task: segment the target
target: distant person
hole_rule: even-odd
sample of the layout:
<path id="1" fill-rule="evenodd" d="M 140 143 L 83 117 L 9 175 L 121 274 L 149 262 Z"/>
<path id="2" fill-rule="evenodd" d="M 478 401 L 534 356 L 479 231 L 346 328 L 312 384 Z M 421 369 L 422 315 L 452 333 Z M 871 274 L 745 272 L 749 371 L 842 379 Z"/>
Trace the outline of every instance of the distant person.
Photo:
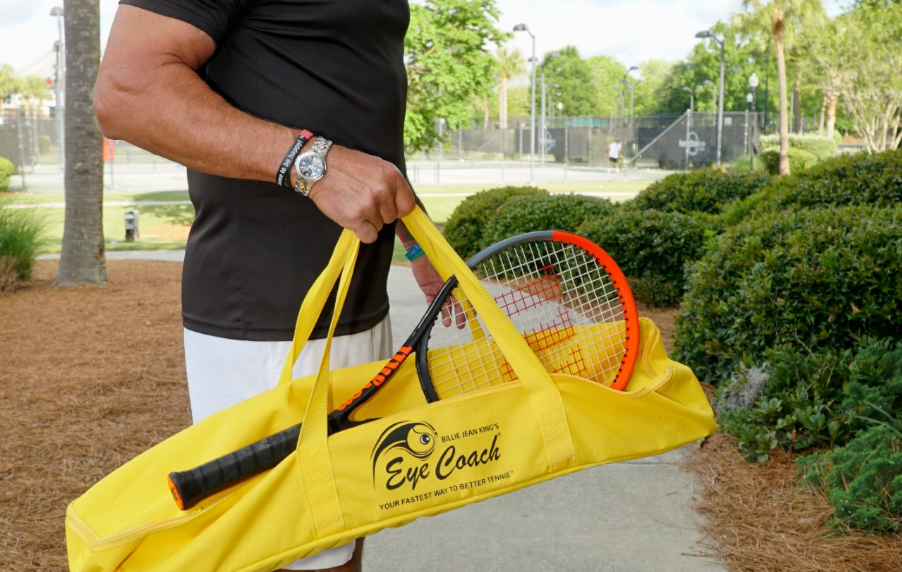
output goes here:
<path id="1" fill-rule="evenodd" d="M 619 139 L 617 139 L 608 146 L 609 167 L 609 171 L 615 169 L 619 174 L 619 160 L 622 154 L 622 147 L 621 143 Z"/>

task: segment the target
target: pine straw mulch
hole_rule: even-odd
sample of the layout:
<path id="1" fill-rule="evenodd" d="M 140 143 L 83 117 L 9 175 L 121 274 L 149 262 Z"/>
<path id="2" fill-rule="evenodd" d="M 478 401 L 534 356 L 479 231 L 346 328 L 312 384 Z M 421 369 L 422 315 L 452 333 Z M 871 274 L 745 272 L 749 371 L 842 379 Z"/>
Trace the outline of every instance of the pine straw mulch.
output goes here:
<path id="1" fill-rule="evenodd" d="M 0 571 L 66 571 L 64 519 L 66 505 L 114 468 L 191 423 L 184 372 L 180 310 L 180 264 L 136 261 L 108 261 L 108 286 L 53 289 L 57 262 L 40 261 L 31 282 L 13 293 L 0 295 L 0 463 Z M 691 456 L 686 466 L 700 478 L 699 507 L 707 522 L 705 531 L 732 572 L 852 571 L 887 572 L 902 570 L 902 537 L 838 536 L 822 525 L 831 510 L 823 497 L 798 487 L 791 455 L 781 454 L 762 466 L 743 462 L 730 439 L 717 434 Z M 642 309 L 641 314 L 653 318 L 661 329 L 668 349 L 675 311 Z"/>
<path id="2" fill-rule="evenodd" d="M 0 445 L 0 570 L 14 572 L 67 570 L 64 521 L 66 505 L 115 468 L 190 423 L 184 365 L 180 308 L 180 264 L 158 262 L 108 261 L 108 286 L 53 289 L 57 263 L 53 261 L 39 261 L 32 281 L 14 293 L 0 295 Z"/>
<path id="3" fill-rule="evenodd" d="M 799 486 L 800 478 L 796 475 L 795 455 L 780 451 L 773 452 L 770 460 L 762 464 L 750 463 L 743 460 L 733 439 L 725 434 L 717 434 L 708 439 L 700 450 L 692 451 L 684 466 L 695 474 L 700 485 L 695 506 L 705 519 L 702 531 L 714 544 L 716 551 L 730 572 L 902 572 L 902 534 L 887 536 L 872 536 L 846 530 L 842 533 L 825 525 L 832 515 L 832 507 L 824 495 L 810 488 Z"/>

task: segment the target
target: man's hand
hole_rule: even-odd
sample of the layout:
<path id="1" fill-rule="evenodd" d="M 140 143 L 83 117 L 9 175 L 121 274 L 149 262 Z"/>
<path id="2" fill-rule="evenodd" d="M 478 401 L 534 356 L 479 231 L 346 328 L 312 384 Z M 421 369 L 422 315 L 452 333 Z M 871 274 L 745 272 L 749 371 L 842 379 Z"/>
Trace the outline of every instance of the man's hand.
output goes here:
<path id="1" fill-rule="evenodd" d="M 407 182 L 394 165 L 377 157 L 348 149 L 334 144 L 327 155 L 327 170 L 325 176 L 314 184 L 309 196 L 323 213 L 338 224 L 353 231 L 363 243 L 373 243 L 377 238 L 377 233 L 386 225 L 409 213 L 415 206 L 414 194 Z M 433 267 L 432 272 L 438 277 Z"/>

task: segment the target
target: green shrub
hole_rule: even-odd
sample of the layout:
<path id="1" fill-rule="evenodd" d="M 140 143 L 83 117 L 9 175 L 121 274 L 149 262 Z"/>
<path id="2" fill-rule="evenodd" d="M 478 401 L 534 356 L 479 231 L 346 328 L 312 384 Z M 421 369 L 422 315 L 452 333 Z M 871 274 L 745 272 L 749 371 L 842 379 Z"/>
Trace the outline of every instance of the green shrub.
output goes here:
<path id="1" fill-rule="evenodd" d="M 523 196 L 510 199 L 499 207 L 484 229 L 482 247 L 488 246 L 494 243 L 522 233 L 543 230 L 558 230 L 574 232 L 586 221 L 607 220 L 617 207 L 607 199 L 576 195 L 555 195 L 543 196 Z"/>
<path id="2" fill-rule="evenodd" d="M 842 397 L 843 384 L 848 378 L 848 364 L 850 351 L 838 352 L 827 350 L 813 354 L 785 347 L 766 349 L 760 357 L 761 365 L 748 368 L 743 367 L 719 388 L 715 401 L 719 421 L 724 429 L 737 438 L 740 451 L 747 460 L 765 461 L 773 449 L 801 450 L 813 447 L 831 446 L 839 440 L 845 439 L 849 432 L 847 417 L 838 404 Z"/>
<path id="3" fill-rule="evenodd" d="M 14 165 L 8 160 L 0 156 L 0 193 L 8 190 L 11 178 L 14 172 Z"/>
<path id="4" fill-rule="evenodd" d="M 902 417 L 902 342 L 885 339 L 871 339 L 867 340 L 851 365 L 849 379 L 845 391 L 846 396 L 842 404 L 854 429 L 860 428 L 866 425 L 866 419 L 876 419 L 885 413 Z"/>
<path id="5" fill-rule="evenodd" d="M 0 291 L 13 285 L 16 281 L 30 278 L 38 250 L 41 244 L 43 224 L 37 217 L 33 209 L 10 209 L 0 202 Z"/>
<path id="6" fill-rule="evenodd" d="M 673 174 L 652 184 L 638 195 L 632 202 L 639 208 L 678 212 L 685 214 L 697 212 L 712 214 L 718 214 L 723 211 L 725 206 L 737 200 L 745 198 L 771 183 L 771 177 L 762 174 L 734 173 L 727 173 L 714 170 L 702 170 L 685 174 Z"/>
<path id="7" fill-rule="evenodd" d="M 784 212 L 754 219 L 732 228 L 720 236 L 717 247 L 692 266 L 675 331 L 675 357 L 692 367 L 698 376 L 716 385 L 728 378 L 741 362 L 750 363 L 766 349 L 780 345 L 817 351 L 822 348 L 850 348 L 857 339 L 868 335 L 881 338 L 902 339 L 902 273 L 891 269 L 902 268 L 902 206 L 886 209 L 866 206 Z"/>
<path id="8" fill-rule="evenodd" d="M 813 155 L 819 160 L 828 159 L 836 156 L 838 149 L 838 143 L 836 138 L 830 138 L 814 134 L 789 134 L 789 145 L 790 149 L 796 149 L 808 152 Z M 760 147 L 762 151 L 766 151 L 774 149 L 779 150 L 780 142 L 779 134 L 765 135 L 760 138 Z"/>
<path id="9" fill-rule="evenodd" d="M 765 212 L 778 212 L 796 208 L 816 208 L 846 205 L 858 205 L 871 204 L 889 206 L 902 203 L 902 149 L 871 155 L 864 153 L 840 157 L 823 162 L 800 174 L 778 179 L 772 186 L 764 188 L 747 198 L 733 204 L 724 216 L 727 225 L 737 224 L 743 220 L 762 216 Z"/>
<path id="10" fill-rule="evenodd" d="M 483 232 L 489 222 L 495 215 L 498 208 L 509 199 L 513 197 L 535 195 L 548 195 L 547 191 L 533 187 L 503 187 L 482 191 L 467 198 L 459 204 L 449 218 L 444 228 L 444 234 L 449 243 L 462 258 L 467 259 L 478 252 L 482 247 Z"/>
<path id="11" fill-rule="evenodd" d="M 788 151 L 790 168 L 790 173 L 797 173 L 805 170 L 817 164 L 819 159 L 814 155 L 803 150 L 790 147 Z M 770 149 L 760 153 L 760 158 L 764 166 L 766 172 L 771 175 L 779 175 L 779 149 Z"/>
<path id="12" fill-rule="evenodd" d="M 674 306 L 679 300 L 684 292 L 686 264 L 701 257 L 706 245 L 706 226 L 702 219 L 696 216 L 672 212 L 624 208 L 618 210 L 606 219 L 588 222 L 579 229 L 578 233 L 596 243 L 612 256 L 626 276 L 636 299 L 651 306 Z"/>
<path id="13" fill-rule="evenodd" d="M 804 483 L 823 489 L 834 508 L 834 515 L 836 523 L 873 532 L 894 532 L 899 530 L 902 523 L 902 419 L 898 419 L 893 423 L 887 423 L 873 427 L 855 437 L 845 447 L 800 458 L 797 462 Z"/>

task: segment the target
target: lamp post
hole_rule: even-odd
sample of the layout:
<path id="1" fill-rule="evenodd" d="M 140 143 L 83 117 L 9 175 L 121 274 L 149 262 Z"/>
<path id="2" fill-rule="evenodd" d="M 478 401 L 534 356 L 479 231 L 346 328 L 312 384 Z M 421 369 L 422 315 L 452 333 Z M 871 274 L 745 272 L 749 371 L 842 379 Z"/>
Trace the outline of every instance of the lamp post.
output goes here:
<path id="1" fill-rule="evenodd" d="M 749 102 L 751 111 L 755 114 L 755 119 L 752 124 L 754 128 L 750 136 L 750 172 L 752 172 L 754 168 L 754 138 L 757 127 L 756 104 L 756 93 L 759 82 L 758 74 L 752 73 L 749 79 L 749 85 L 751 90 Z"/>
<path id="2" fill-rule="evenodd" d="M 627 83 L 627 79 L 631 72 L 639 70 L 639 66 L 631 66 L 627 71 L 623 77 L 621 81 L 622 85 L 621 98 L 621 116 L 625 122 L 625 96 Z M 632 84 L 630 85 L 631 93 L 631 109 L 632 107 Z"/>
<path id="3" fill-rule="evenodd" d="M 694 111 L 694 91 L 688 87 L 683 86 L 680 90 L 685 91 L 690 94 L 690 112 Z"/>
<path id="4" fill-rule="evenodd" d="M 719 82 L 720 86 L 719 93 L 718 119 L 717 132 L 717 151 L 716 155 L 717 161 L 717 166 L 720 167 L 721 163 L 721 148 L 723 120 L 724 94 L 724 69 L 725 47 L 725 41 L 720 39 L 711 32 L 706 30 L 697 33 L 695 38 L 710 38 L 716 41 L 720 46 L 720 75 Z"/>
<path id="5" fill-rule="evenodd" d="M 546 151 L 545 147 L 546 143 L 546 92 L 545 71 L 545 67 L 552 58 L 556 58 L 560 56 L 559 52 L 554 51 L 546 54 L 545 60 L 542 64 L 541 82 L 542 86 L 541 101 L 541 125 L 540 129 L 541 133 L 539 141 L 541 142 L 541 160 L 540 158 L 541 164 L 544 168 L 545 162 L 545 157 Z"/>
<path id="6" fill-rule="evenodd" d="M 55 85 L 55 111 L 57 126 L 57 134 L 60 153 L 60 163 L 61 169 L 65 170 L 65 134 L 63 113 L 64 113 L 63 97 L 64 97 L 63 85 L 65 80 L 65 47 L 63 39 L 63 25 L 64 9 L 61 7 L 53 7 L 50 12 L 50 15 L 57 18 L 58 28 L 58 39 L 54 44 L 57 60 L 56 64 Z"/>
<path id="7" fill-rule="evenodd" d="M 535 87 L 536 89 L 536 68 L 535 45 L 535 35 L 528 29 L 527 25 L 521 23 L 513 27 L 514 32 L 524 31 L 528 33 L 532 40 L 532 81 L 531 104 L 531 127 L 530 150 L 530 183 L 534 183 L 535 136 L 536 120 L 535 108 L 536 98 Z"/>

